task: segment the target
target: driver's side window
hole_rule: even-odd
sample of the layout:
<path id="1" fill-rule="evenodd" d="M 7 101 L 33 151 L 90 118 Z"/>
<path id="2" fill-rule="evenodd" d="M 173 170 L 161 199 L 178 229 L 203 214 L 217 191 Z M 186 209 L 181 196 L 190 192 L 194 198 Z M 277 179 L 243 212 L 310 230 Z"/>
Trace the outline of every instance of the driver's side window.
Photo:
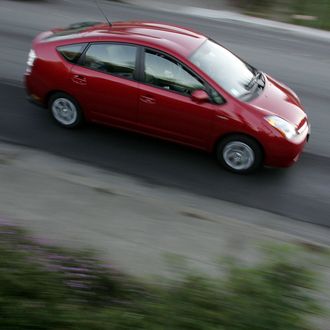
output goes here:
<path id="1" fill-rule="evenodd" d="M 145 57 L 145 69 L 144 82 L 152 85 L 172 91 L 178 92 L 186 95 L 190 95 L 193 91 L 203 89 L 201 90 L 205 90 L 205 86 L 202 82 L 187 71 L 182 65 L 171 58 L 161 53 L 149 50 L 146 50 Z"/>

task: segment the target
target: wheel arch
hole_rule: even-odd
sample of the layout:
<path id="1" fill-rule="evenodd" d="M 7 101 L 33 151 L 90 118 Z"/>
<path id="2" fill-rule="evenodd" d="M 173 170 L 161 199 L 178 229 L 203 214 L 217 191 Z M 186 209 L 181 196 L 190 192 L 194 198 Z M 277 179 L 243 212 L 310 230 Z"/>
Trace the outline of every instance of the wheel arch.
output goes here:
<path id="1" fill-rule="evenodd" d="M 49 103 L 52 96 L 56 94 L 64 94 L 73 99 L 77 104 L 82 112 L 85 119 L 85 120 L 89 121 L 89 115 L 81 104 L 77 99 L 76 97 L 69 93 L 63 90 L 59 89 L 56 89 L 49 91 L 46 95 L 44 99 L 44 107 L 47 108 L 49 107 Z"/>
<path id="2" fill-rule="evenodd" d="M 49 106 L 49 103 L 52 96 L 56 94 L 64 94 L 70 97 L 75 100 L 80 107 L 80 105 L 78 101 L 77 101 L 75 97 L 65 91 L 58 89 L 54 90 L 52 90 L 47 93 L 44 99 L 44 106 L 47 107 Z"/>

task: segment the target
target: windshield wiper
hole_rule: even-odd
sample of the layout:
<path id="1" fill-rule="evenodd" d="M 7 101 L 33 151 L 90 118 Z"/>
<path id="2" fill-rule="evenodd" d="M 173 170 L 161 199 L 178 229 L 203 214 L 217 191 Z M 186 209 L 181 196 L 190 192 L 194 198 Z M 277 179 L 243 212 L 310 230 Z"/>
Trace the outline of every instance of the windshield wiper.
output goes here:
<path id="1" fill-rule="evenodd" d="M 248 90 L 252 89 L 252 88 L 257 82 L 258 86 L 259 87 L 264 87 L 265 85 L 265 83 L 263 79 L 263 75 L 261 71 L 258 71 L 256 74 L 246 86 L 246 87 Z"/>
<path id="2" fill-rule="evenodd" d="M 263 76 L 262 72 L 258 71 L 248 84 L 245 84 L 245 88 L 247 89 L 247 92 L 243 93 L 244 94 L 239 95 L 239 98 L 246 101 L 250 99 L 254 98 L 255 95 L 259 94 L 259 88 L 262 89 L 264 89 L 266 82 L 264 75 Z"/>

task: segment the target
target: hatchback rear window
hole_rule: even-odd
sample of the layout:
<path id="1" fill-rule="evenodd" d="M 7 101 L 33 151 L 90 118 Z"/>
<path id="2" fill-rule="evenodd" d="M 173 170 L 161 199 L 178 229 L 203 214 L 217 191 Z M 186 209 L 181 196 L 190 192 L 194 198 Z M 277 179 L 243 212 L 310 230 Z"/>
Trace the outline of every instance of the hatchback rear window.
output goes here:
<path id="1" fill-rule="evenodd" d="M 86 44 L 73 44 L 69 45 L 61 46 L 57 47 L 58 52 L 68 61 L 72 63 L 78 63 L 76 62 L 80 59 L 79 58 L 86 46 Z"/>

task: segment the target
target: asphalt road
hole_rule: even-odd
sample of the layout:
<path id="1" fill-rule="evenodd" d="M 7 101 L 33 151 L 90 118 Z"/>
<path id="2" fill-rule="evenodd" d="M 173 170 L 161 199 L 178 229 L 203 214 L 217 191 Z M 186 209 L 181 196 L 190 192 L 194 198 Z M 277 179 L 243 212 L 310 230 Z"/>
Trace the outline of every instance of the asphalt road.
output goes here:
<path id="1" fill-rule="evenodd" d="M 12 1 L 2 0 L 0 4 L 0 40 L 2 47 L 0 53 L 0 138 L 90 163 L 134 176 L 150 184 L 178 187 L 185 190 L 281 214 L 300 220 L 330 226 L 330 90 L 329 86 L 330 60 L 330 44 L 325 41 L 315 40 L 277 30 L 273 30 L 230 22 L 217 22 L 210 20 L 193 18 L 131 7 L 113 2 L 104 3 L 105 10 L 113 20 L 134 19 L 158 20 L 188 26 L 201 31 L 216 39 L 256 66 L 290 85 L 301 97 L 312 122 L 312 138 L 301 159 L 294 167 L 284 170 L 265 169 L 254 175 L 245 177 L 230 174 L 221 169 L 211 157 L 203 153 L 165 142 L 113 129 L 108 129 L 98 126 L 90 126 L 78 131 L 67 131 L 56 126 L 49 118 L 47 112 L 27 103 L 25 99 L 24 90 L 16 85 L 24 71 L 26 57 L 33 37 L 38 31 L 82 20 L 101 19 L 93 1 L 85 0 Z"/>

